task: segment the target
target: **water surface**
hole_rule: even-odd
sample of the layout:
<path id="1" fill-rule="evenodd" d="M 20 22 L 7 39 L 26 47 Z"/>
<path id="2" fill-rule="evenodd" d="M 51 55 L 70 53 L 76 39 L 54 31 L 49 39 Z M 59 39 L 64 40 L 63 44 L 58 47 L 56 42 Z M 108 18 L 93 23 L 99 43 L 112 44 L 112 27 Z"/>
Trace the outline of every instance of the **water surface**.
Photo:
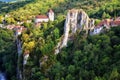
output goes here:
<path id="1" fill-rule="evenodd" d="M 0 72 L 0 80 L 6 80 L 5 75 L 5 74 Z"/>
<path id="2" fill-rule="evenodd" d="M 13 2 L 22 1 L 24 0 L 0 0 L 0 1 L 5 2 Z"/>

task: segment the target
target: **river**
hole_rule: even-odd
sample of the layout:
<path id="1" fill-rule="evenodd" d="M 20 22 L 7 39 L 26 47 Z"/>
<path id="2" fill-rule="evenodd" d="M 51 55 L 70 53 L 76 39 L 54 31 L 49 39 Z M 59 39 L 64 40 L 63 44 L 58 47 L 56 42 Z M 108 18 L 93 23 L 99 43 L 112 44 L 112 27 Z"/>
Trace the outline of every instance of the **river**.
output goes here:
<path id="1" fill-rule="evenodd" d="M 0 0 L 0 1 L 5 2 L 13 2 L 22 1 L 26 1 L 24 0 Z"/>
<path id="2" fill-rule="evenodd" d="M 15 0 L 0 0 L 0 1 L 5 2 L 10 2 Z"/>
<path id="3" fill-rule="evenodd" d="M 6 80 L 5 75 L 5 74 L 0 72 L 0 80 Z"/>

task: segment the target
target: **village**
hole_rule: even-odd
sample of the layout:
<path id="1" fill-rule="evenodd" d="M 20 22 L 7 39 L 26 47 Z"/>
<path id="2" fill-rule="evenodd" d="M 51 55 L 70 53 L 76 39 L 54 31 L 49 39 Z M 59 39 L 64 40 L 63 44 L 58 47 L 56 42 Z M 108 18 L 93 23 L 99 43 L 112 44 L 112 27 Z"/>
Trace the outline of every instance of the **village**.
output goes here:
<path id="1" fill-rule="evenodd" d="M 91 32 L 92 36 L 93 35 L 101 33 L 101 32 L 105 26 L 106 29 L 110 29 L 110 27 L 112 27 L 119 26 L 120 24 L 120 17 L 116 17 L 116 18 L 105 19 L 101 20 L 98 24 L 94 26 L 94 28 Z M 33 21 L 34 25 L 35 26 L 39 26 L 43 23 L 46 23 L 50 21 L 54 21 L 55 17 L 55 14 L 53 10 L 51 9 L 49 9 L 47 13 L 45 14 L 47 15 L 43 15 L 39 14 L 41 15 L 36 15 L 34 19 L 34 23 Z M 5 25 L 5 21 L 4 18 L 8 17 L 10 16 L 8 14 L 4 16 L 6 17 L 3 18 L 3 21 L 1 25 L 0 23 L 0 27 L 2 28 L 6 28 L 12 30 L 16 31 L 15 32 L 15 34 L 16 36 L 21 35 L 22 32 L 26 30 L 27 30 L 27 28 L 23 26 L 21 26 L 24 22 L 25 21 L 21 22 L 17 22 L 17 25 L 13 24 L 11 24 Z M 32 22 L 32 20 L 28 20 L 25 22 L 30 23 Z"/>
<path id="2" fill-rule="evenodd" d="M 44 22 L 47 23 L 49 21 L 54 21 L 54 13 L 52 9 L 48 10 L 48 11 L 46 15 L 37 15 L 35 18 L 33 23 L 34 23 L 35 26 L 39 26 L 42 25 L 40 24 Z M 1 25 L 0 23 L 0 27 L 2 28 L 11 29 L 9 30 L 14 30 L 15 32 L 16 37 L 17 36 L 21 34 L 23 31 L 27 30 L 27 28 L 23 26 L 21 26 L 24 22 L 17 22 L 17 25 L 13 24 L 10 24 L 6 25 L 4 19 L 4 17 Z M 33 20 L 28 20 L 25 22 L 29 23 L 33 22 L 32 21 Z M 5 15 L 5 18 L 9 17 L 9 15 Z"/>
<path id="3" fill-rule="evenodd" d="M 0 80 L 120 80 L 120 22 L 120 0 L 0 0 Z"/>
<path id="4" fill-rule="evenodd" d="M 107 29 L 111 29 L 109 28 L 112 27 L 119 26 L 120 24 L 120 17 L 115 18 L 117 19 L 110 18 L 112 19 L 106 19 L 102 20 L 99 24 L 94 27 L 93 34 L 99 34 L 104 27 Z"/>

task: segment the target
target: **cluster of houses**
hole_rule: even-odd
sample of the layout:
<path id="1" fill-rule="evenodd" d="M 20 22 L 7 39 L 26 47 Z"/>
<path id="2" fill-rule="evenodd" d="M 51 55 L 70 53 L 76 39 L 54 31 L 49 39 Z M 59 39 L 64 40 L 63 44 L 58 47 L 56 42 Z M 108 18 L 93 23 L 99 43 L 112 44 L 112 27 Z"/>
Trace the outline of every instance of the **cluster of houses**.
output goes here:
<path id="1" fill-rule="evenodd" d="M 14 25 L 8 25 L 6 26 L 2 24 L 0 24 L 1 29 L 2 28 L 11 29 L 9 30 L 14 30 L 15 32 L 16 37 L 17 36 L 21 34 L 21 33 L 26 30 L 28 29 L 23 26 L 17 26 L 13 24 Z"/>
<path id="2" fill-rule="evenodd" d="M 49 9 L 46 15 L 37 15 L 35 18 L 35 25 L 38 26 L 43 22 L 54 21 L 54 12 L 51 8 L 50 11 Z"/>
<path id="3" fill-rule="evenodd" d="M 26 31 L 24 30 L 28 29 L 23 26 L 10 25 L 7 25 L 6 28 L 12 30 L 16 31 L 15 32 L 15 35 L 19 35 L 24 31 Z"/>
<path id="4" fill-rule="evenodd" d="M 104 27 L 108 29 L 111 27 L 118 26 L 120 25 L 120 17 L 115 18 L 117 19 L 106 19 L 102 20 L 99 24 L 95 26 L 92 32 L 92 34 L 99 34 L 101 31 L 101 29 L 102 31 Z M 34 21 L 35 25 L 36 26 L 40 26 L 41 24 L 41 23 L 50 21 L 54 21 L 54 11 L 51 9 L 49 9 L 46 15 L 38 15 L 36 16 Z M 9 29 L 14 30 L 15 30 L 15 34 L 18 35 L 19 35 L 25 30 L 27 29 L 23 26 L 19 26 L 11 25 L 4 26 L 3 24 L 0 24 L 0 27 Z M 22 25 L 20 24 L 22 23 L 18 22 L 19 25 Z"/>
<path id="5" fill-rule="evenodd" d="M 35 26 L 40 26 L 42 22 L 54 21 L 54 12 L 51 8 L 50 11 L 49 9 L 46 15 L 38 15 L 36 16 L 34 22 L 35 20 Z M 0 24 L 1 29 L 2 28 L 6 28 L 12 30 L 14 30 L 16 35 L 20 35 L 21 33 L 27 29 L 28 28 L 26 28 L 23 26 L 17 26 L 13 24 L 14 25 L 9 25 L 5 26 L 4 24 Z M 20 25 L 24 23 L 25 22 L 17 22 L 18 25 Z M 5 17 L 9 17 L 8 13 L 7 15 L 6 13 Z M 27 19 L 27 23 L 31 22 L 32 21 L 28 21 Z"/>
<path id="6" fill-rule="evenodd" d="M 110 29 L 110 27 L 112 27 L 119 26 L 120 24 L 120 17 L 115 18 L 117 19 L 105 19 L 101 21 L 98 25 L 96 25 L 93 31 L 93 34 L 98 34 L 102 31 L 100 30 L 103 30 L 104 26 L 106 29 Z"/>

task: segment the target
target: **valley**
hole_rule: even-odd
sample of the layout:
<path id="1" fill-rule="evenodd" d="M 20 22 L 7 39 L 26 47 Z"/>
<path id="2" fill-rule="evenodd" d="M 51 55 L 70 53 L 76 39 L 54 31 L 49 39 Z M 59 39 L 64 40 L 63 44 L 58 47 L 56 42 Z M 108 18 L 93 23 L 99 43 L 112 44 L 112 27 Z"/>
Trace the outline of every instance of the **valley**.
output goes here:
<path id="1" fill-rule="evenodd" d="M 120 4 L 119 0 L 62 0 L 33 0 L 21 0 L 14 2 L 9 2 L 10 0 L 6 2 L 0 2 L 0 60 L 0 80 L 120 80 Z"/>

